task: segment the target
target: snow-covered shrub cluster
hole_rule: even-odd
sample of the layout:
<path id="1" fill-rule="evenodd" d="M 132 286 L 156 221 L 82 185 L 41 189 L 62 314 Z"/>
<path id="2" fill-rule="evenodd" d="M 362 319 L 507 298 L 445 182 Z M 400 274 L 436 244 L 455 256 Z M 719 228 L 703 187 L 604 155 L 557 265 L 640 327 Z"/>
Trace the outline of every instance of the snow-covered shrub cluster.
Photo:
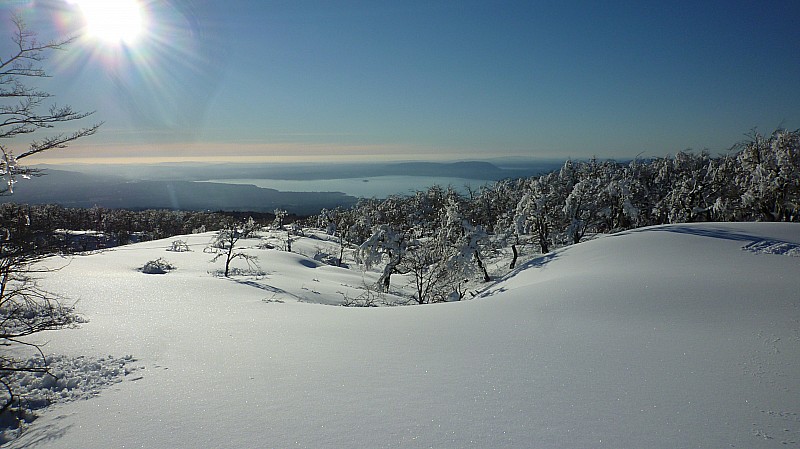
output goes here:
<path id="1" fill-rule="evenodd" d="M 169 262 L 163 258 L 159 258 L 154 260 L 149 261 L 139 270 L 143 273 L 148 274 L 165 274 L 177 268 Z"/>
<path id="2" fill-rule="evenodd" d="M 191 251 L 186 241 L 178 239 L 171 242 L 171 244 L 169 248 L 167 248 L 167 251 L 176 252 L 186 252 Z"/>

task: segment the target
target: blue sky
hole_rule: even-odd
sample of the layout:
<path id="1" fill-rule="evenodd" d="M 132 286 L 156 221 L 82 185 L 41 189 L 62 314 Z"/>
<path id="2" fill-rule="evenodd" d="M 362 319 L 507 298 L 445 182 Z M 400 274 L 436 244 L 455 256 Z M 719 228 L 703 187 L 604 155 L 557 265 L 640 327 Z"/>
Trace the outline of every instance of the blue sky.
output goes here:
<path id="1" fill-rule="evenodd" d="M 96 110 L 96 119 L 106 121 L 98 134 L 50 157 L 95 159 L 124 158 L 276 160 L 481 159 L 508 156 L 559 158 L 659 156 L 690 148 L 723 152 L 755 127 L 764 133 L 779 127 L 800 128 L 800 1 L 735 2 L 445 1 L 279 1 L 139 0 L 146 20 L 143 36 L 128 46 L 106 44 L 85 36 L 47 62 L 52 77 L 41 86 L 57 95 L 57 100 L 83 110 Z M 9 0 L 0 10 L 6 24 L 11 10 L 18 11 L 43 38 L 63 33 L 86 34 L 79 7 L 65 0 Z M 4 56 L 11 38 L 0 43 Z"/>

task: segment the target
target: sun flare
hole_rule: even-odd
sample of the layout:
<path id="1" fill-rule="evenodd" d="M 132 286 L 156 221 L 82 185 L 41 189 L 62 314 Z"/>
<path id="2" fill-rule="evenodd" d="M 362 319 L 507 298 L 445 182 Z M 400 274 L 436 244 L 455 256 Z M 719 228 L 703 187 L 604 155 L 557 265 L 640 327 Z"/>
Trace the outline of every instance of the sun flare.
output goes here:
<path id="1" fill-rule="evenodd" d="M 118 43 L 133 44 L 142 33 L 144 28 L 142 9 L 138 0 L 76 0 L 86 20 L 88 33 L 92 36 L 108 43 Z"/>

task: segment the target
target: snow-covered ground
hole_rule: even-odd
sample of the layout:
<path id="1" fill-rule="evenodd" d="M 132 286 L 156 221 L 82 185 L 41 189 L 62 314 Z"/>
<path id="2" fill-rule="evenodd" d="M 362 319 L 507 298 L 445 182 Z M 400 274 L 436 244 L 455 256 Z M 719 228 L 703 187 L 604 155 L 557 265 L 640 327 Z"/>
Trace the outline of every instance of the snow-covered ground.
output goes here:
<path id="1" fill-rule="evenodd" d="M 171 240 L 143 243 L 71 259 L 61 270 L 44 275 L 42 286 L 74 299 L 86 322 L 78 328 L 39 336 L 53 360 L 85 360 L 120 368 L 102 376 L 107 386 L 91 398 L 60 402 L 38 411 L 40 415 L 10 447 L 67 448 L 445 447 L 638 448 L 797 447 L 800 443 L 800 257 L 800 225 L 746 223 L 659 226 L 603 237 L 535 258 L 469 301 L 421 306 L 366 308 L 332 307 L 375 279 L 375 274 L 324 265 L 312 258 L 276 250 L 250 249 L 260 260 L 261 275 L 221 278 L 208 273 L 218 268 L 202 250 L 212 234 L 185 236 L 193 252 L 166 252 Z M 145 275 L 136 269 L 161 256 L 178 268 L 164 275 Z M 298 252 L 335 252 L 322 240 L 302 239 L 293 245 Z M 90 390 L 92 378 L 71 384 L 73 389 Z"/>

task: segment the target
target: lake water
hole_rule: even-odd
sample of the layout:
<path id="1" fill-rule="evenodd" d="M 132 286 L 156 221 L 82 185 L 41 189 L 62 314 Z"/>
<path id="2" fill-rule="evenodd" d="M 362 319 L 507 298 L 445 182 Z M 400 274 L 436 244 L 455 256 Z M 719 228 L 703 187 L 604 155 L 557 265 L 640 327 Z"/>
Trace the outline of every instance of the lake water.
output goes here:
<path id="1" fill-rule="evenodd" d="M 263 179 L 214 179 L 206 181 L 218 183 L 254 185 L 261 188 L 268 188 L 288 192 L 341 192 L 355 197 L 376 198 L 384 198 L 394 194 L 409 194 L 419 190 L 425 190 L 434 185 L 445 187 L 450 186 L 462 193 L 467 192 L 467 185 L 475 189 L 483 185 L 492 183 L 492 181 L 462 178 L 415 176 L 379 176 L 376 177 L 315 180 L 285 180 Z"/>

